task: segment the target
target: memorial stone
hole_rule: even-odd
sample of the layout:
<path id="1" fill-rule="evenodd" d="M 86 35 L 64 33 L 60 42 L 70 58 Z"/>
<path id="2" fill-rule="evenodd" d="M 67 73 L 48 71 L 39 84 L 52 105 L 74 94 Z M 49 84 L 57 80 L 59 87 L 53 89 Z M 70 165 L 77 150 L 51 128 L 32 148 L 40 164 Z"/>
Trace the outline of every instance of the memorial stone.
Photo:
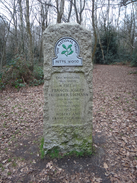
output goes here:
<path id="1" fill-rule="evenodd" d="M 50 150 L 57 148 L 63 153 L 67 153 L 72 151 L 83 152 L 92 152 L 92 58 L 91 60 L 92 51 L 91 32 L 85 29 L 81 26 L 77 24 L 64 23 L 62 24 L 50 25 L 45 31 L 43 35 L 44 59 L 44 146 L 45 154 Z"/>

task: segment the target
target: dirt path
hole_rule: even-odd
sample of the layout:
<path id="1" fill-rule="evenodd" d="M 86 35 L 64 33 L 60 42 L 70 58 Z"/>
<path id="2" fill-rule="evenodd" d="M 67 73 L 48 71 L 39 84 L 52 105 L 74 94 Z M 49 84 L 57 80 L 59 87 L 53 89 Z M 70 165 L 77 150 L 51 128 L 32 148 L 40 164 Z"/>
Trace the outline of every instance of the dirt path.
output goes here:
<path id="1" fill-rule="evenodd" d="M 18 92 L 15 90 L 7 90 L 0 94 L 0 163 L 0 182 L 5 183 L 15 182 L 32 183 L 42 182 L 57 183 L 80 183 L 101 182 L 105 183 L 116 182 L 137 182 L 137 102 L 137 74 L 133 74 L 137 69 L 125 66 L 108 66 L 99 65 L 94 66 L 93 75 L 93 86 L 94 90 L 93 103 L 93 133 L 94 145 L 96 150 L 96 154 L 90 157 L 68 157 L 61 159 L 56 159 L 52 160 L 47 157 L 42 160 L 40 159 L 39 146 L 42 135 L 43 115 L 43 86 L 23 88 Z"/>

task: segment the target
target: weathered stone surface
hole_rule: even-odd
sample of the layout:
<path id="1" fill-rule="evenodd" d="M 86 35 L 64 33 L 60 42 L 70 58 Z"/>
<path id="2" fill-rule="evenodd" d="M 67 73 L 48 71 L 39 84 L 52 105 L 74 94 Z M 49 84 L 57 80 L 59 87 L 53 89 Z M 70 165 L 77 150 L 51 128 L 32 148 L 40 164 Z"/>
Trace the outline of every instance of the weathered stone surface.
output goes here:
<path id="1" fill-rule="evenodd" d="M 91 32 L 76 24 L 64 23 L 66 24 L 58 24 L 49 26 L 44 33 L 43 37 L 44 55 L 44 114 L 44 145 L 45 153 L 53 148 L 58 147 L 62 153 L 63 152 L 77 151 L 79 152 L 83 151 L 92 152 L 92 61 L 91 56 L 92 54 Z M 75 40 L 78 44 L 80 49 L 80 53 L 78 57 L 83 59 L 82 66 L 62 66 L 52 67 L 52 59 L 56 57 L 55 52 L 55 46 L 58 40 L 64 37 L 70 37 Z"/>

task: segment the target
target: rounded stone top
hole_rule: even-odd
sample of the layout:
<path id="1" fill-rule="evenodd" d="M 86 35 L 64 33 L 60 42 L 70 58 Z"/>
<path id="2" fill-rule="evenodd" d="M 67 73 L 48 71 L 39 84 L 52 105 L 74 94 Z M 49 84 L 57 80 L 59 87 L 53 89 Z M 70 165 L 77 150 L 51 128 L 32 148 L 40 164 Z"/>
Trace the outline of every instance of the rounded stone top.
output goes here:
<path id="1" fill-rule="evenodd" d="M 44 33 L 48 32 L 52 32 L 57 31 L 63 29 L 67 29 L 67 30 L 71 29 L 75 29 L 75 31 L 82 31 L 86 32 L 91 35 L 91 31 L 90 31 L 86 29 L 81 25 L 76 23 L 56 23 L 58 24 L 53 24 L 48 26 L 44 32 Z"/>
<path id="2" fill-rule="evenodd" d="M 63 66 L 65 65 L 66 67 L 71 66 L 78 66 L 82 67 L 78 69 L 83 69 L 86 67 L 91 67 L 92 57 L 91 59 L 92 52 L 92 48 L 91 31 L 88 30 L 84 28 L 80 25 L 75 23 L 58 23 L 60 24 L 49 25 L 47 29 L 45 31 L 43 35 L 44 59 L 44 64 L 49 65 L 47 66 L 52 67 L 52 70 L 59 70 L 61 73 L 62 68 L 58 66 Z M 53 66 L 57 66 L 57 68 L 53 68 Z M 71 71 L 72 69 L 69 68 Z M 64 63 L 64 65 L 61 64 Z"/>

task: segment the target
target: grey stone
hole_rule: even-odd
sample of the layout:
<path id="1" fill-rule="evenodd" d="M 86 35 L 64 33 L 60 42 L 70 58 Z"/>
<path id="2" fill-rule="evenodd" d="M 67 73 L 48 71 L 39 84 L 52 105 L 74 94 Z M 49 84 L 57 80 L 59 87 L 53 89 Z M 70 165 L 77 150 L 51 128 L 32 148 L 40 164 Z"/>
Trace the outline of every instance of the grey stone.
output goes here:
<path id="1" fill-rule="evenodd" d="M 81 25 L 75 24 L 66 23 L 64 24 L 60 24 L 50 25 L 45 31 L 43 35 L 44 61 L 44 125 L 44 144 L 45 154 L 50 150 L 58 147 L 62 153 L 74 151 L 82 152 L 92 152 L 92 58 L 91 60 L 92 51 L 91 32 L 85 29 Z M 80 50 L 78 57 L 83 59 L 82 66 L 52 66 L 52 59 L 56 58 L 55 47 L 56 43 L 63 37 L 69 37 L 73 39 L 78 43 Z M 66 59 L 70 58 L 67 54 Z M 73 57 L 73 54 L 70 56 Z M 71 54 L 71 52 L 68 53 Z"/>

